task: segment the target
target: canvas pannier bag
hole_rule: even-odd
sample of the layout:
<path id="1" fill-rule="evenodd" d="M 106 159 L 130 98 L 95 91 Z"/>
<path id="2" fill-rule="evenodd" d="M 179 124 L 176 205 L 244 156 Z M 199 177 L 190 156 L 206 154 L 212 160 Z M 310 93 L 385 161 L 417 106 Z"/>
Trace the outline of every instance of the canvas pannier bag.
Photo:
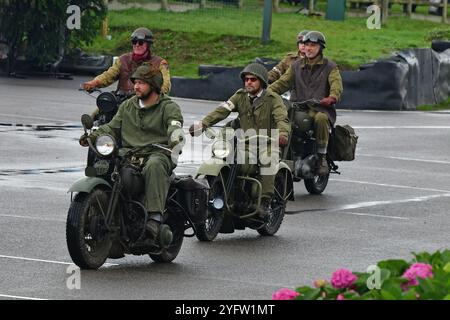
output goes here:
<path id="1" fill-rule="evenodd" d="M 331 160 L 336 161 L 351 161 L 355 159 L 355 153 L 358 137 L 355 133 L 354 129 L 349 125 L 336 125 L 332 132 L 330 136 L 327 152 Z"/>

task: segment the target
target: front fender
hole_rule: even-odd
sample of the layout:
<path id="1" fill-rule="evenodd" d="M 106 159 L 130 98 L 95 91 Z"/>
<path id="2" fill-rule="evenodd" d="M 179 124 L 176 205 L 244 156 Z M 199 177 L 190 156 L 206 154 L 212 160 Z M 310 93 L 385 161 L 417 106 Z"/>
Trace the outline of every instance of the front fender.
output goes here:
<path id="1" fill-rule="evenodd" d="M 229 164 L 223 160 L 215 158 L 211 158 L 204 162 L 200 167 L 197 172 L 197 176 L 203 175 L 214 176 L 218 176 L 221 170 L 225 167 L 229 168 Z"/>
<path id="2" fill-rule="evenodd" d="M 288 178 L 288 182 L 287 182 L 289 190 L 290 196 L 289 194 L 288 200 L 293 201 L 294 201 L 294 189 L 292 173 L 291 166 L 293 166 L 293 162 L 291 161 L 286 161 L 286 162 L 283 160 L 278 163 L 277 169 L 277 173 L 282 170 L 287 170 L 289 173 Z"/>
<path id="3" fill-rule="evenodd" d="M 95 177 L 83 177 L 78 180 L 74 183 L 73 184 L 68 191 L 69 192 L 73 193 L 74 192 L 84 192 L 88 193 L 92 191 L 96 186 L 101 185 L 108 187 L 110 189 L 112 189 L 111 185 L 105 180 L 101 178 Z"/>

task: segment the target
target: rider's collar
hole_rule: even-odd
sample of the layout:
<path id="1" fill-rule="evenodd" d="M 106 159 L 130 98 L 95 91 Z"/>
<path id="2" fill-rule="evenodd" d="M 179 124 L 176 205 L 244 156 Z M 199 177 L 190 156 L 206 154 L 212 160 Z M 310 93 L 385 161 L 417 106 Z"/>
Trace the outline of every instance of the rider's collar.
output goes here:
<path id="1" fill-rule="evenodd" d="M 322 54 L 318 54 L 315 58 L 311 59 L 309 59 L 305 57 L 302 61 L 301 67 L 305 67 L 307 65 L 320 65 L 324 63 L 324 58 Z"/>
<path id="2" fill-rule="evenodd" d="M 264 90 L 262 87 L 259 92 L 255 95 L 250 95 L 250 93 L 248 93 L 248 96 L 251 98 L 260 98 L 262 95 L 264 91 Z"/>

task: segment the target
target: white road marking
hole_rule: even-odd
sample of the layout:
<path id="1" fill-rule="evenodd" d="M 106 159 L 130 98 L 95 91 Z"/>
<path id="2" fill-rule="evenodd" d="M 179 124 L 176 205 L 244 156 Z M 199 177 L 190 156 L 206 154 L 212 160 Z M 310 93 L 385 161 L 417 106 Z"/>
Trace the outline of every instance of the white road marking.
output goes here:
<path id="1" fill-rule="evenodd" d="M 351 183 L 363 184 L 379 186 L 385 187 L 400 188 L 417 190 L 426 191 L 437 192 L 450 193 L 450 190 L 437 189 L 429 188 L 414 187 L 410 186 L 399 185 L 385 184 L 381 183 L 377 183 L 362 181 L 351 180 L 341 179 L 330 179 L 330 181 L 344 182 Z"/>
<path id="2" fill-rule="evenodd" d="M 19 260 L 29 261 L 38 262 L 49 263 L 67 265 L 74 265 L 74 263 L 65 262 L 48 260 L 38 259 L 29 258 L 21 257 L 14 256 L 0 255 L 0 258 L 12 259 Z M 102 266 L 107 267 L 120 265 L 118 264 L 106 263 Z"/>
<path id="3" fill-rule="evenodd" d="M 15 218 L 23 219 L 38 220 L 45 221 L 62 222 L 66 222 L 66 220 L 60 219 L 44 218 L 38 217 L 24 216 L 16 215 L 0 214 L 0 217 Z"/>
<path id="4" fill-rule="evenodd" d="M 409 161 L 424 162 L 429 163 L 446 164 L 450 164 L 450 161 L 437 160 L 423 159 L 401 157 L 383 156 L 371 154 L 359 154 L 359 153 L 356 155 L 360 156 L 371 157 L 375 157 L 389 159 L 400 160 Z"/>
<path id="5" fill-rule="evenodd" d="M 15 299 L 28 300 L 47 300 L 49 299 L 36 298 L 30 297 L 18 296 L 10 295 L 0 294 L 0 297 Z"/>
<path id="6" fill-rule="evenodd" d="M 412 202 L 420 202 L 427 201 L 433 199 L 445 197 L 450 197 L 450 193 L 444 193 L 446 194 L 433 195 L 417 197 L 405 199 L 393 200 L 375 201 L 355 203 L 353 204 L 344 205 L 340 207 L 326 210 L 327 211 L 333 211 L 348 210 L 362 208 L 371 207 L 381 205 L 385 205 L 398 204 Z"/>
<path id="7" fill-rule="evenodd" d="M 403 217 L 395 216 L 380 215 L 374 214 L 363 213 L 353 212 L 340 212 L 343 214 L 355 215 L 360 216 L 367 216 L 383 218 L 395 219 L 404 220 L 409 220 L 411 219 Z"/>

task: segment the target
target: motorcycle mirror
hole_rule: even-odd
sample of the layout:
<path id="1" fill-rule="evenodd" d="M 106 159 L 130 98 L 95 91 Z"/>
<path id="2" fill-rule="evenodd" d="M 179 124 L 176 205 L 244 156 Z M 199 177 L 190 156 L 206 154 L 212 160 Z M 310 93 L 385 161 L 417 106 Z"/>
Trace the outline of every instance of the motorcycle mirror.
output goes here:
<path id="1" fill-rule="evenodd" d="M 91 116 L 87 114 L 83 114 L 81 117 L 81 123 L 83 124 L 84 128 L 90 130 L 93 126 L 94 125 L 93 120 Z"/>

